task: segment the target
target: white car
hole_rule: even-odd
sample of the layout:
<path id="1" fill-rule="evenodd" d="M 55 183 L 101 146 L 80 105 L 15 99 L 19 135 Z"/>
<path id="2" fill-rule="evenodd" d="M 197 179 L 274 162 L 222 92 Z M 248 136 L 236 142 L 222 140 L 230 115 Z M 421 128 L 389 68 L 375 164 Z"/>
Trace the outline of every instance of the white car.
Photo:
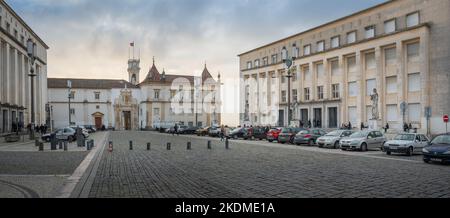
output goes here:
<path id="1" fill-rule="evenodd" d="M 347 137 L 354 133 L 353 131 L 349 130 L 337 130 L 335 131 L 334 131 L 325 135 L 325 136 L 320 137 L 317 139 L 317 143 L 320 148 L 324 147 L 328 148 L 332 148 L 336 149 L 340 148 L 340 140 L 345 137 Z"/>
<path id="2" fill-rule="evenodd" d="M 405 154 L 409 156 L 411 156 L 414 154 L 422 154 L 422 149 L 428 145 L 429 144 L 429 140 L 425 135 L 412 133 L 410 134 L 406 133 L 404 134 L 400 134 L 396 136 L 393 140 L 386 142 L 384 146 L 384 151 L 388 154 L 386 155 L 391 155 L 391 153 L 400 153 Z"/>
<path id="3" fill-rule="evenodd" d="M 87 129 L 85 127 L 81 126 L 71 126 L 70 128 L 74 129 L 76 132 L 77 128 L 81 128 L 82 129 L 82 133 L 85 138 L 88 138 L 89 137 L 89 133 Z"/>
<path id="4" fill-rule="evenodd" d="M 387 140 L 385 136 L 379 131 L 362 131 L 354 133 L 348 137 L 341 139 L 340 144 L 341 149 L 344 150 L 356 150 L 367 151 L 373 149 L 383 149 L 384 145 Z"/>

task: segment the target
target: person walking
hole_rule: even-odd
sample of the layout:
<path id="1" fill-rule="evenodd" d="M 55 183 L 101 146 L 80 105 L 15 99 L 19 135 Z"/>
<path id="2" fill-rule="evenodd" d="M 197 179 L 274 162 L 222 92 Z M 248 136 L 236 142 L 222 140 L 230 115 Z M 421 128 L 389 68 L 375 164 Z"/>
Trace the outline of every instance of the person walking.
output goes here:
<path id="1" fill-rule="evenodd" d="M 351 122 L 349 122 L 348 125 L 348 129 L 351 130 L 353 129 L 352 126 Z"/>
<path id="2" fill-rule="evenodd" d="M 224 140 L 225 132 L 225 128 L 222 124 L 220 132 L 220 137 L 222 143 Z"/>
<path id="3" fill-rule="evenodd" d="M 385 130 L 385 132 L 386 134 L 389 129 L 390 128 L 389 123 L 386 123 Z"/>
<path id="4" fill-rule="evenodd" d="M 174 128 L 173 137 L 175 134 L 179 135 L 178 132 L 178 126 L 179 125 L 175 124 Z"/>

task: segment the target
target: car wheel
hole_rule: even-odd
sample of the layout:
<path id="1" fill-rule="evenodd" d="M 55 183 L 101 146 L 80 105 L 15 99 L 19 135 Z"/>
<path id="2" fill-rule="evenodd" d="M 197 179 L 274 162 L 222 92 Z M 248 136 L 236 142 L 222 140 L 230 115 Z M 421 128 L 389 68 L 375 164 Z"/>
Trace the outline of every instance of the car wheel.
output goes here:
<path id="1" fill-rule="evenodd" d="M 72 142 L 73 141 L 73 137 L 71 136 L 69 136 L 68 139 L 69 142 Z"/>
<path id="2" fill-rule="evenodd" d="M 267 140 L 271 143 L 274 141 L 272 140 Z"/>
<path id="3" fill-rule="evenodd" d="M 364 142 L 361 146 L 361 151 L 365 152 L 368 151 L 367 144 L 365 143 Z"/>
<path id="4" fill-rule="evenodd" d="M 426 163 L 429 163 L 430 161 L 426 159 L 424 159 L 422 160 Z"/>
<path id="5" fill-rule="evenodd" d="M 413 151 L 414 153 L 413 147 L 409 147 L 406 154 L 408 156 L 413 156 Z"/>
<path id="6" fill-rule="evenodd" d="M 334 149 L 338 149 L 339 147 L 339 142 L 337 140 L 334 145 Z"/>
<path id="7" fill-rule="evenodd" d="M 386 153 L 387 155 L 391 155 L 391 151 L 386 151 Z"/>

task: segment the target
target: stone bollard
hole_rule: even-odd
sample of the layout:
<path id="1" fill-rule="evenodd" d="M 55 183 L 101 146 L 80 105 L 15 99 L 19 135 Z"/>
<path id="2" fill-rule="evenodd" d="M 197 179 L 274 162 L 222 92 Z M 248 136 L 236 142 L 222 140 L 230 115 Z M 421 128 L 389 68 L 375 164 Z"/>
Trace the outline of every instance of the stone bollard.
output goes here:
<path id="1" fill-rule="evenodd" d="M 171 143 L 167 143 L 167 150 L 171 150 Z"/>
<path id="2" fill-rule="evenodd" d="M 64 147 L 64 151 L 68 151 L 68 142 L 66 141 L 63 142 Z"/>
<path id="3" fill-rule="evenodd" d="M 150 151 L 151 149 L 151 143 L 147 143 L 147 150 Z"/>
<path id="4" fill-rule="evenodd" d="M 187 142 L 187 150 L 192 150 L 192 146 L 190 145 L 192 145 L 191 142 Z"/>
<path id="5" fill-rule="evenodd" d="M 44 143 L 40 142 L 39 143 L 39 151 L 44 151 Z"/>
<path id="6" fill-rule="evenodd" d="M 229 140 L 230 139 L 226 138 L 225 143 L 225 147 L 228 151 L 229 147 Z"/>
<path id="7" fill-rule="evenodd" d="M 108 151 L 111 152 L 113 152 L 113 142 L 111 141 L 109 141 Z"/>
<path id="8" fill-rule="evenodd" d="M 132 150 L 133 150 L 133 142 L 131 141 L 129 141 L 129 149 Z"/>
<path id="9" fill-rule="evenodd" d="M 207 147 L 210 151 L 212 148 L 211 141 L 208 141 L 207 146 Z"/>

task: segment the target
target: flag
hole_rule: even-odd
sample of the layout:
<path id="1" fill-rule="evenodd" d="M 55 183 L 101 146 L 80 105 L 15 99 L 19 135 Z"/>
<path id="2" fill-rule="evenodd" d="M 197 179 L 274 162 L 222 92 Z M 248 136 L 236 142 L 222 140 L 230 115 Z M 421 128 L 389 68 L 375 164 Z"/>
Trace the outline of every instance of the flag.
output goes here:
<path id="1" fill-rule="evenodd" d="M 133 41 L 131 44 L 130 42 L 130 46 L 133 47 L 134 47 L 134 43 L 135 44 Z"/>

